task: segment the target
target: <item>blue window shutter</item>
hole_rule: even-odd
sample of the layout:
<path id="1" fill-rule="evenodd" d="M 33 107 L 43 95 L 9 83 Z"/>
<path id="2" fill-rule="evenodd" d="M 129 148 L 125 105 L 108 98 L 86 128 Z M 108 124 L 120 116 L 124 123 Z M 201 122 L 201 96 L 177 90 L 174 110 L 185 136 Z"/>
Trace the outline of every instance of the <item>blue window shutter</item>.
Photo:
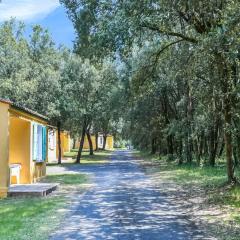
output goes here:
<path id="1" fill-rule="evenodd" d="M 42 131 L 42 127 L 41 125 L 37 125 L 37 133 L 38 143 L 37 156 L 37 160 L 38 162 L 42 162 L 43 158 L 42 151 L 43 143 L 42 145 L 43 138 L 42 140 L 43 136 Z"/>
<path id="2" fill-rule="evenodd" d="M 43 127 L 42 130 L 43 137 L 42 138 L 42 154 L 43 158 L 42 158 L 44 162 L 46 159 L 46 154 L 47 150 L 46 152 L 47 145 L 46 147 L 47 144 L 46 143 L 47 135 L 46 137 L 47 134 L 46 127 Z"/>

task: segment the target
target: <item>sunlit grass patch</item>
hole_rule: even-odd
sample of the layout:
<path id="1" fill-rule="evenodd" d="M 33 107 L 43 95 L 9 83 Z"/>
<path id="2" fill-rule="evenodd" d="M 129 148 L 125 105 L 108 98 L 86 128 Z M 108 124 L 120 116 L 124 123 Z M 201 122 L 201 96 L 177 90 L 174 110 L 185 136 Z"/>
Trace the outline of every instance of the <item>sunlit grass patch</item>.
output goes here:
<path id="1" fill-rule="evenodd" d="M 94 151 L 94 155 L 89 155 L 89 152 L 87 151 L 83 151 L 81 161 L 82 164 L 98 164 L 107 163 L 109 161 L 109 157 L 110 157 L 113 151 L 101 151 L 103 150 L 95 152 Z M 68 152 L 64 154 L 64 157 L 69 158 L 73 158 L 71 159 L 76 160 L 78 152 L 76 149 L 74 149 L 70 151 L 72 152 Z"/>
<path id="2" fill-rule="evenodd" d="M 55 194 L 44 198 L 40 197 L 28 198 L 8 198 L 0 201 L 0 240 L 46 240 L 51 232 L 58 227 L 64 215 L 64 210 L 67 206 L 68 197 L 68 192 L 73 186 L 75 190 L 80 189 L 80 185 L 85 183 L 89 180 L 85 174 L 62 174 L 60 175 L 52 175 L 48 176 L 42 180 L 43 182 L 54 183 L 58 183 L 64 187 L 64 190 L 60 190 Z"/>
<path id="3" fill-rule="evenodd" d="M 227 184 L 227 174 L 226 165 L 223 159 L 218 159 L 215 167 L 205 165 L 199 166 L 194 162 L 190 164 L 185 163 L 179 166 L 177 161 L 170 161 L 165 157 L 161 157 L 161 158 L 157 155 L 151 155 L 148 153 L 136 152 L 135 155 L 149 162 L 159 164 L 154 168 L 161 173 L 161 177 L 167 180 L 172 181 L 186 188 L 193 189 L 191 188 L 204 190 L 207 192 L 209 200 L 212 203 L 225 205 L 232 206 L 236 208 L 240 208 L 240 186 L 236 186 L 232 187 Z M 240 175 L 238 169 L 235 170 L 238 179 Z"/>
<path id="4" fill-rule="evenodd" d="M 63 215 L 59 210 L 65 206 L 64 196 L 58 196 L 52 197 L 40 198 L 11 198 L 5 199 L 0 201 L 0 239 L 7 240 L 33 240 L 31 239 L 43 240 L 48 239 L 48 236 L 52 230 L 54 230 L 59 223 Z"/>
<path id="5" fill-rule="evenodd" d="M 44 181 L 51 183 L 56 183 L 68 185 L 70 184 L 72 185 L 76 185 L 86 183 L 88 179 L 86 175 L 84 174 L 61 174 L 57 175 L 48 175 L 45 179 Z"/>
<path id="6" fill-rule="evenodd" d="M 226 186 L 219 189 L 218 190 L 216 193 L 210 195 L 210 202 L 215 203 L 217 203 L 223 205 L 227 205 L 232 207 L 237 208 L 240 210 L 240 186 L 227 186 L 226 184 Z M 233 216 L 240 220 L 240 213 L 239 211 L 233 213 Z M 240 224 L 240 221 L 239 222 Z"/>
<path id="7" fill-rule="evenodd" d="M 172 163 L 168 163 L 168 166 L 160 167 L 160 171 L 167 171 L 166 175 L 168 178 L 173 180 L 179 183 L 185 184 L 191 184 L 189 185 L 195 184 L 201 187 L 209 188 L 213 188 L 222 186 L 227 180 L 226 171 L 225 167 L 217 167 L 213 168 L 213 167 L 202 166 L 202 167 L 190 165 L 188 164 L 184 164 L 180 166 L 177 165 Z"/>

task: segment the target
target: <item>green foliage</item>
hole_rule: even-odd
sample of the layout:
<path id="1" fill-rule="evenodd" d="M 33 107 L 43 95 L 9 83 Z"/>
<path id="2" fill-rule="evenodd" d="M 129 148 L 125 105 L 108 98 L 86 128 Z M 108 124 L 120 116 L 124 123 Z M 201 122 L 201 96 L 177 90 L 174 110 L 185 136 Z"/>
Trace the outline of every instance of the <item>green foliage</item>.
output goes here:
<path id="1" fill-rule="evenodd" d="M 13 20 L 3 24 L 0 28 L 1 35 L 0 39 L 1 43 L 0 52 L 1 57 L 0 82 L 0 96 L 11 100 L 45 115 L 51 118 L 59 116 L 59 102 L 58 97 L 60 93 L 60 87 L 59 82 L 61 61 L 62 63 L 61 51 L 56 49 L 52 41 L 48 32 L 39 26 L 34 26 L 29 41 L 24 38 L 24 23 L 18 23 Z"/>
<path id="2" fill-rule="evenodd" d="M 240 6 L 239 1 L 217 1 L 213 0 L 207 1 L 182 0 L 172 1 L 164 0 L 144 1 L 130 0 L 109 2 L 103 1 L 81 0 L 65 1 L 61 2 L 67 7 L 69 15 L 73 21 L 78 35 L 75 44 L 75 51 L 82 49 L 84 38 L 88 40 L 88 51 L 91 56 L 94 52 L 98 58 L 107 53 L 118 57 L 125 67 L 128 74 L 124 76 L 126 89 L 128 95 L 128 108 L 123 115 L 125 122 L 124 135 L 132 140 L 135 146 L 142 149 L 149 149 L 153 152 L 159 151 L 169 156 L 177 155 L 180 163 L 184 161 L 191 162 L 196 157 L 198 164 L 203 160 L 208 159 L 210 165 L 214 166 L 216 157 L 222 155 L 225 140 L 228 180 L 235 181 L 233 169 L 240 158 L 239 123 L 239 41 L 240 37 L 238 29 L 240 22 L 239 12 Z M 83 16 L 85 21 L 82 25 Z"/>

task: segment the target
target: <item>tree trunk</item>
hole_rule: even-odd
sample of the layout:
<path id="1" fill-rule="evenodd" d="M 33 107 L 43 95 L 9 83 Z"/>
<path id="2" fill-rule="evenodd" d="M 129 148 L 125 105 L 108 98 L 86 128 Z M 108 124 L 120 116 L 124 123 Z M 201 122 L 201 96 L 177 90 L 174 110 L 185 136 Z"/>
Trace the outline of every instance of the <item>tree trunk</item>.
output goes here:
<path id="1" fill-rule="evenodd" d="M 87 123 L 86 116 L 84 116 L 84 121 L 82 130 L 80 144 L 77 157 L 76 162 L 76 163 L 80 163 L 81 158 L 82 154 L 83 147 L 86 133 Z"/>
<path id="2" fill-rule="evenodd" d="M 238 132 L 238 136 L 236 138 L 236 149 L 237 161 L 237 165 L 239 165 L 240 157 L 240 137 Z"/>
<path id="3" fill-rule="evenodd" d="M 62 154 L 61 139 L 61 123 L 60 120 L 57 124 L 58 139 L 58 164 L 61 164 L 62 158 Z"/>
<path id="4" fill-rule="evenodd" d="M 197 160 L 198 165 L 200 165 L 203 154 L 204 142 L 204 133 L 201 133 L 201 137 L 200 135 L 199 139 L 198 154 L 198 162 Z"/>
<path id="5" fill-rule="evenodd" d="M 90 155 L 94 155 L 93 145 L 91 137 L 90 130 L 88 129 L 86 133 L 88 139 L 89 147 L 89 153 Z"/>
<path id="6" fill-rule="evenodd" d="M 221 145 L 218 155 L 218 157 L 219 159 L 222 155 L 224 150 L 225 144 L 225 140 L 223 136 Z"/>
<path id="7" fill-rule="evenodd" d="M 72 148 L 75 149 L 76 147 L 76 138 L 75 136 L 73 140 L 73 144 Z"/>
<path id="8" fill-rule="evenodd" d="M 157 148 L 156 142 L 156 138 L 153 138 L 151 144 L 151 154 L 156 154 Z"/>
<path id="9" fill-rule="evenodd" d="M 225 96 L 224 103 L 224 112 L 225 128 L 224 133 L 225 139 L 226 153 L 227 167 L 227 171 L 228 179 L 229 183 L 236 182 L 236 180 L 234 175 L 233 156 L 232 158 L 233 153 L 232 140 L 231 126 L 232 122 L 231 109 L 231 102 L 229 98 L 230 97 Z"/>
<path id="10" fill-rule="evenodd" d="M 224 136 L 225 142 L 226 156 L 227 170 L 228 182 L 231 183 L 236 183 L 236 179 L 234 175 L 233 153 L 232 132 L 232 107 L 233 101 L 232 103 L 233 98 L 232 79 L 232 70 L 225 56 L 218 54 L 217 53 L 216 58 L 218 62 L 219 75 L 222 81 L 221 84 L 223 96 L 223 104 L 224 126 Z"/>
<path id="11" fill-rule="evenodd" d="M 99 150 L 98 143 L 98 133 L 96 133 L 95 136 L 96 147 L 95 151 L 98 151 Z"/>
<path id="12" fill-rule="evenodd" d="M 196 158 L 197 164 L 199 167 L 201 159 L 200 148 L 201 140 L 199 136 L 194 142 L 194 150 Z"/>
<path id="13" fill-rule="evenodd" d="M 222 81 L 223 101 L 224 122 L 225 127 L 224 132 L 226 155 L 227 168 L 228 182 L 230 183 L 235 183 L 236 179 L 234 175 L 233 152 L 232 133 L 232 102 L 231 100 L 233 99 L 232 94 L 232 88 L 231 81 L 232 77 L 231 75 L 231 71 L 227 62 L 225 58 L 221 58 L 223 59 L 220 59 L 224 64 L 220 70 L 221 72 L 222 70 L 222 77 L 223 83 Z"/>
<path id="14" fill-rule="evenodd" d="M 239 165 L 239 161 L 238 157 L 237 148 L 235 145 L 233 148 L 233 153 L 234 163 L 234 167 L 237 167 Z"/>
<path id="15" fill-rule="evenodd" d="M 187 123 L 187 132 L 186 137 L 187 141 L 186 146 L 186 153 L 187 161 L 188 163 L 192 163 L 192 152 L 193 148 L 192 135 L 192 130 L 193 112 L 193 102 L 192 91 L 191 87 L 189 83 L 187 83 L 187 107 L 186 111 Z"/>
<path id="16" fill-rule="evenodd" d="M 106 148 L 107 136 L 105 133 L 103 136 L 103 150 L 107 149 Z"/>
<path id="17" fill-rule="evenodd" d="M 183 164 L 183 156 L 182 151 L 183 153 L 183 148 L 182 139 L 179 143 L 178 151 L 179 153 L 178 152 L 179 158 L 178 164 L 181 165 Z"/>
<path id="18" fill-rule="evenodd" d="M 210 166 L 214 167 L 215 166 L 215 162 L 217 153 L 219 138 L 218 140 L 219 136 L 219 121 L 217 118 L 214 124 L 214 125 L 210 131 L 210 149 L 209 160 Z"/>
<path id="19" fill-rule="evenodd" d="M 169 135 L 167 138 L 168 150 L 168 154 L 173 155 L 174 150 L 173 149 L 173 139 L 172 135 Z"/>
<path id="20" fill-rule="evenodd" d="M 187 133 L 187 137 L 186 142 L 187 140 L 186 145 L 186 155 L 187 161 L 188 163 L 192 163 L 192 145 L 191 138 L 189 134 L 190 133 Z"/>
<path id="21" fill-rule="evenodd" d="M 214 167 L 215 165 L 215 139 L 214 134 L 215 136 L 214 129 L 211 129 L 210 132 L 210 137 L 209 152 L 209 162 L 210 166 Z"/>

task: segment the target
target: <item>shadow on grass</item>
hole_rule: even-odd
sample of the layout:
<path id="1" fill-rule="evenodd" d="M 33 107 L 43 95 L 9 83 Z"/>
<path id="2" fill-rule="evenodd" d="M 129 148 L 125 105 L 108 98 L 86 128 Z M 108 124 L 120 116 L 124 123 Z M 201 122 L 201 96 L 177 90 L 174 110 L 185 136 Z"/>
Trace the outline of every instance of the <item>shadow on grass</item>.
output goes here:
<path id="1" fill-rule="evenodd" d="M 20 240 L 31 239 L 37 239 L 42 240 L 47 239 L 49 234 L 60 222 L 62 215 L 57 210 L 64 207 L 64 198 L 61 196 L 56 197 L 38 198 L 8 198 L 0 201 L 0 238 L 5 240 L 16 239 Z"/>
<path id="2" fill-rule="evenodd" d="M 49 183 L 56 183 L 68 185 L 76 185 L 86 183 L 88 180 L 87 176 L 84 174 L 60 174 L 58 175 L 49 175 L 42 181 Z"/>
<path id="3" fill-rule="evenodd" d="M 232 206 L 236 208 L 240 208 L 240 185 L 231 185 L 227 183 L 227 173 L 226 166 L 223 159 L 218 159 L 215 168 L 207 165 L 198 166 L 195 161 L 190 164 L 188 163 L 184 163 L 180 166 L 177 161 L 169 161 L 164 157 L 161 158 L 157 155 L 151 155 L 147 153 L 136 152 L 135 154 L 138 158 L 142 159 L 147 162 L 146 167 L 146 171 L 150 171 L 153 173 L 160 173 L 162 178 L 168 181 L 172 181 L 186 189 L 197 192 L 202 193 L 202 189 L 207 196 L 209 202 L 215 204 Z M 240 177 L 240 173 L 236 169 L 235 173 L 238 178 Z M 149 165 L 151 166 L 152 163 L 152 169 Z"/>
<path id="4" fill-rule="evenodd" d="M 113 151 L 107 150 L 105 151 L 100 151 L 94 152 L 94 155 L 89 155 L 89 152 L 87 151 L 83 151 L 81 159 L 80 164 L 101 164 L 108 163 L 111 155 L 112 155 Z M 68 152 L 64 154 L 64 158 L 66 158 L 69 160 L 63 160 L 61 166 L 65 166 L 71 164 L 76 164 L 76 160 L 78 152 L 75 150 L 70 151 L 72 152 Z M 59 164 L 55 163 L 49 163 L 46 165 L 51 166 L 56 166 Z"/>

